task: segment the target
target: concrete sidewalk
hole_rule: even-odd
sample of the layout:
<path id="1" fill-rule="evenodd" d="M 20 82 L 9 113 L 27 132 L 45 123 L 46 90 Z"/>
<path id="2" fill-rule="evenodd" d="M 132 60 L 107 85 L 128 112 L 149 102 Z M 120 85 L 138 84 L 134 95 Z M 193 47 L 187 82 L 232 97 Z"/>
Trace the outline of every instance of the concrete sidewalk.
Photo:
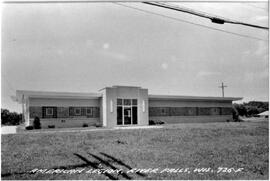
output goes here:
<path id="1" fill-rule="evenodd" d="M 17 131 L 17 126 L 2 126 L 1 129 L 1 134 L 15 134 Z"/>
<path id="2" fill-rule="evenodd" d="M 119 126 L 121 127 L 109 128 L 94 128 L 96 127 L 90 128 L 92 127 L 84 128 L 63 128 L 49 129 L 31 130 L 21 130 L 16 132 L 12 131 L 6 131 L 5 135 L 6 134 L 16 134 L 14 133 L 21 134 L 29 134 L 52 133 L 57 133 L 74 132 L 82 132 L 99 131 L 105 131 L 120 130 L 124 130 L 129 129 L 127 130 L 134 129 L 150 129 L 155 128 L 155 129 L 159 128 L 163 128 L 163 126 Z"/>

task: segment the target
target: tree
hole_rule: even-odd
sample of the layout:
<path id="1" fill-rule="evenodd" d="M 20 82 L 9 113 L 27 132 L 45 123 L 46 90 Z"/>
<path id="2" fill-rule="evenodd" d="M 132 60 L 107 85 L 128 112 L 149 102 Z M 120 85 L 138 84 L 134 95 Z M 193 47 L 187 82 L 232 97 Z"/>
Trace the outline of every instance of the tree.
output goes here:
<path id="1" fill-rule="evenodd" d="M 234 104 L 234 106 L 240 116 L 247 116 L 247 111 L 246 107 L 242 104 Z"/>
<path id="2" fill-rule="evenodd" d="M 259 114 L 259 112 L 257 108 L 255 107 L 249 107 L 247 111 L 247 114 L 251 116 L 258 114 Z"/>
<path id="3" fill-rule="evenodd" d="M 22 123 L 22 115 L 20 112 L 20 114 L 15 112 L 11 112 L 7 109 L 1 109 L 1 124 L 4 125 L 18 125 Z"/>
<path id="4" fill-rule="evenodd" d="M 233 106 L 232 112 L 233 116 L 233 120 L 235 121 L 239 121 L 239 113 L 236 107 L 238 106 L 234 105 Z"/>
<path id="5" fill-rule="evenodd" d="M 33 124 L 34 129 L 41 129 L 41 128 L 40 118 L 39 117 L 35 117 Z"/>

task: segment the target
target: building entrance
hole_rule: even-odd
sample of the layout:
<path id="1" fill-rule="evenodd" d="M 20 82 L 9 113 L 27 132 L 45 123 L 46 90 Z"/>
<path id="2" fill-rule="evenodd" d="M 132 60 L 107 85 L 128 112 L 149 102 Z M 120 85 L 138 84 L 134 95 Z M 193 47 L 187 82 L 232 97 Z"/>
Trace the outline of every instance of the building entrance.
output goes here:
<path id="1" fill-rule="evenodd" d="M 117 125 L 136 125 L 137 123 L 137 113 L 138 115 L 137 109 L 138 111 L 137 106 L 138 102 L 137 99 L 117 99 Z"/>

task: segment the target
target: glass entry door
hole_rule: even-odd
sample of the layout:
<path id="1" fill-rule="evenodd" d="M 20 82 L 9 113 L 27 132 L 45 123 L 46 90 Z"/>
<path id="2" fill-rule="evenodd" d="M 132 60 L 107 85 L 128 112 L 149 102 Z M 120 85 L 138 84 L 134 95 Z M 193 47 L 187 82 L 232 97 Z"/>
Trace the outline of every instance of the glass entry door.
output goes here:
<path id="1" fill-rule="evenodd" d="M 126 125 L 130 125 L 131 123 L 132 118 L 131 111 L 131 107 L 124 107 L 124 117 L 123 115 L 124 119 L 124 124 Z"/>
<path id="2" fill-rule="evenodd" d="M 137 124 L 137 113 L 138 115 L 137 108 L 137 99 L 117 99 L 117 125 L 132 125 Z"/>

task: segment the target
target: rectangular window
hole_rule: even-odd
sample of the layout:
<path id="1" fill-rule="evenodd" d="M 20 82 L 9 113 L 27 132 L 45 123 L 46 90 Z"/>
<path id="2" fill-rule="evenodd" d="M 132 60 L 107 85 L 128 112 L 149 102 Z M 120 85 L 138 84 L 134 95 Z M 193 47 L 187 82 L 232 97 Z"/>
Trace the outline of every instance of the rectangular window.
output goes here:
<path id="1" fill-rule="evenodd" d="M 117 109 L 117 125 L 122 125 L 123 123 L 122 118 L 123 114 L 123 110 L 122 106 L 118 106 Z"/>
<path id="2" fill-rule="evenodd" d="M 132 99 L 132 105 L 136 106 L 137 104 L 137 99 Z"/>
<path id="3" fill-rule="evenodd" d="M 137 124 L 137 107 L 133 106 L 135 107 L 132 107 L 132 124 Z"/>
<path id="4" fill-rule="evenodd" d="M 92 115 L 93 115 L 93 113 L 92 108 L 88 107 L 86 109 L 86 115 L 89 115 L 87 116 Z"/>
<path id="5" fill-rule="evenodd" d="M 42 107 L 42 117 L 45 118 L 57 118 L 57 107 Z"/>
<path id="6" fill-rule="evenodd" d="M 161 108 L 161 115 L 166 115 L 166 109 L 165 108 Z"/>
<path id="7" fill-rule="evenodd" d="M 222 107 L 221 110 L 222 115 L 232 115 L 232 108 L 230 107 Z"/>
<path id="8" fill-rule="evenodd" d="M 211 108 L 211 115 L 220 115 L 220 108 L 216 107 L 212 107 L 214 108 Z"/>
<path id="9" fill-rule="evenodd" d="M 53 114 L 53 108 L 46 108 L 46 116 L 52 116 Z"/>
<path id="10" fill-rule="evenodd" d="M 76 116 L 80 116 L 81 114 L 81 108 L 77 107 L 75 109 L 74 107 L 74 112 Z"/>
<path id="11" fill-rule="evenodd" d="M 129 99 L 124 99 L 124 105 L 131 105 L 131 100 Z"/>
<path id="12" fill-rule="evenodd" d="M 211 108 L 207 107 L 200 107 L 199 110 L 199 115 L 211 115 Z"/>
<path id="13" fill-rule="evenodd" d="M 190 116 L 196 116 L 196 108 L 194 107 L 187 107 L 186 110 L 187 110 L 187 114 L 185 115 Z"/>
<path id="14" fill-rule="evenodd" d="M 123 105 L 122 100 L 123 99 L 117 99 L 117 105 L 119 106 Z"/>

